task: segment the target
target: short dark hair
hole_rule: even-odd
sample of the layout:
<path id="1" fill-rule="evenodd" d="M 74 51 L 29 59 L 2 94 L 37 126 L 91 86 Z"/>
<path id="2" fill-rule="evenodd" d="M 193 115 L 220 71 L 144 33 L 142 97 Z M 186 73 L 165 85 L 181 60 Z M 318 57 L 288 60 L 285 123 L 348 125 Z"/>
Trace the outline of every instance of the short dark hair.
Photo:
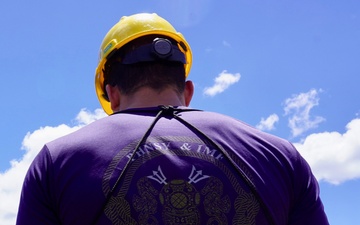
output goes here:
<path id="1" fill-rule="evenodd" d="M 146 36 L 135 40 L 129 43 L 113 54 L 108 60 L 105 65 L 104 74 L 104 85 L 109 84 L 112 86 L 117 86 L 123 95 L 130 95 L 136 92 L 139 88 L 148 87 L 160 92 L 169 87 L 171 87 L 180 94 L 183 93 L 185 86 L 185 68 L 184 63 L 162 60 L 147 62 L 141 62 L 133 64 L 122 64 L 119 59 L 123 58 L 124 55 L 133 49 L 144 44 L 151 43 L 153 39 L 160 36 Z"/>

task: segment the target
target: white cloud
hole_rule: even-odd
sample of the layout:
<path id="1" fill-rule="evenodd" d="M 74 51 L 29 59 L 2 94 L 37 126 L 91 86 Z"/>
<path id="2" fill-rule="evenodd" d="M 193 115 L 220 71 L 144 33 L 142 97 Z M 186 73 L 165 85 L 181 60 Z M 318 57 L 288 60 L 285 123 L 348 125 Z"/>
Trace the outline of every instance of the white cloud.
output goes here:
<path id="1" fill-rule="evenodd" d="M 357 118 L 348 123 L 346 127 L 346 132 L 342 134 L 338 132 L 327 132 L 312 134 L 306 137 L 303 142 L 294 144 L 295 146 L 310 165 L 314 173 L 318 180 L 322 180 L 334 184 L 339 184 L 348 180 L 360 178 L 360 119 Z"/>
<path id="2" fill-rule="evenodd" d="M 95 121 L 96 120 L 100 119 L 107 116 L 105 112 L 104 113 L 103 109 L 98 108 L 100 109 L 95 109 L 94 113 L 92 113 L 86 110 L 87 109 L 82 109 L 79 113 L 76 118 L 77 123 L 81 125 L 86 125 L 91 123 Z"/>
<path id="3" fill-rule="evenodd" d="M 313 89 L 306 93 L 301 93 L 285 100 L 285 106 L 284 108 L 285 112 L 285 116 L 289 116 L 288 125 L 291 129 L 293 137 L 299 136 L 304 132 L 310 129 L 317 127 L 319 123 L 323 122 L 325 119 L 319 116 L 311 117 L 310 114 L 311 109 L 319 104 L 319 100 L 318 93 L 322 91 Z"/>
<path id="4" fill-rule="evenodd" d="M 0 173 L 0 225 L 6 225 L 15 224 L 16 216 L 19 202 L 22 183 L 29 166 L 34 158 L 45 143 L 72 132 L 106 115 L 102 110 L 98 109 L 93 113 L 87 111 L 82 109 L 76 117 L 76 125 L 72 127 L 63 124 L 56 127 L 43 127 L 31 133 L 29 131 L 24 138 L 22 144 L 22 148 L 26 152 L 20 160 L 12 160 L 10 163 L 11 167 L 3 173 Z"/>
<path id="5" fill-rule="evenodd" d="M 277 114 L 272 114 L 265 119 L 263 118 L 261 118 L 261 121 L 256 125 L 256 129 L 257 128 L 261 130 L 268 131 L 275 129 L 275 122 L 276 124 L 279 120 L 279 118 Z"/>
<path id="6" fill-rule="evenodd" d="M 211 87 L 206 87 L 203 92 L 205 95 L 214 96 L 220 93 L 221 93 L 231 86 L 233 84 L 239 81 L 241 76 L 239 73 L 233 74 L 229 73 L 225 70 L 224 70 L 215 78 L 215 82 L 213 86 Z"/>

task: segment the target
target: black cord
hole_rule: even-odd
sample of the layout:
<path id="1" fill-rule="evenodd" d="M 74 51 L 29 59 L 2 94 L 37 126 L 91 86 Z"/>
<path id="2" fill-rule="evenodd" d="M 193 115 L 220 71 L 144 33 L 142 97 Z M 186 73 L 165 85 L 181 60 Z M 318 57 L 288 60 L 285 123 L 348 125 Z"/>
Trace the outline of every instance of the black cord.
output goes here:
<path id="1" fill-rule="evenodd" d="M 114 185 L 111 189 L 109 193 L 106 198 L 106 200 L 102 208 L 103 210 L 98 213 L 95 220 L 94 224 L 98 224 L 97 223 L 101 216 L 104 210 L 108 204 L 115 190 L 119 184 L 126 170 L 130 164 L 130 163 L 134 157 L 136 152 L 139 148 L 140 146 L 148 136 L 151 132 L 157 121 L 160 119 L 161 115 L 164 111 L 162 110 L 160 110 L 145 133 L 136 146 L 132 155 L 127 162 L 121 172 L 116 181 Z M 116 113 L 126 113 L 124 111 L 120 111 Z M 127 112 L 131 112 L 130 111 L 126 111 Z"/>
<path id="2" fill-rule="evenodd" d="M 268 208 L 265 204 L 258 192 L 256 186 L 240 167 L 238 166 L 237 165 L 228 153 L 228 152 L 215 142 L 203 132 L 190 123 L 175 114 L 173 114 L 174 118 L 186 125 L 190 127 L 207 139 L 208 142 L 222 152 L 225 156 L 231 163 L 232 165 L 238 172 L 248 185 L 249 186 L 251 191 L 260 204 L 262 209 L 263 209 L 268 221 L 270 222 L 270 224 L 274 225 L 276 224 Z"/>

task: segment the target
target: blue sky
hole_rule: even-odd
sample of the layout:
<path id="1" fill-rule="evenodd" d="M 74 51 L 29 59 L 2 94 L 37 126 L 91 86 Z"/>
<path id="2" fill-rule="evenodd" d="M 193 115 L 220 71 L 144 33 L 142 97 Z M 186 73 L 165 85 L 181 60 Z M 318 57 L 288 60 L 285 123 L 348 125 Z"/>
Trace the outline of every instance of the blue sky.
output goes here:
<path id="1" fill-rule="evenodd" d="M 360 178 L 360 2 L 356 0 L 339 1 L 311 0 L 298 1 L 272 0 L 235 0 L 231 1 L 199 0 L 87 1 L 14 1 L 0 2 L 0 58 L 2 86 L 0 93 L 1 110 L 0 121 L 0 224 L 13 224 L 16 214 L 21 183 L 30 162 L 45 142 L 75 130 L 95 120 L 104 116 L 96 97 L 94 87 L 94 76 L 100 44 L 105 34 L 122 16 L 142 12 L 154 12 L 171 22 L 187 39 L 193 51 L 193 66 L 188 79 L 194 80 L 196 91 L 191 107 L 227 114 L 265 131 L 290 140 L 308 161 L 320 183 L 322 198 L 330 221 L 332 225 L 355 224 L 359 222 Z"/>

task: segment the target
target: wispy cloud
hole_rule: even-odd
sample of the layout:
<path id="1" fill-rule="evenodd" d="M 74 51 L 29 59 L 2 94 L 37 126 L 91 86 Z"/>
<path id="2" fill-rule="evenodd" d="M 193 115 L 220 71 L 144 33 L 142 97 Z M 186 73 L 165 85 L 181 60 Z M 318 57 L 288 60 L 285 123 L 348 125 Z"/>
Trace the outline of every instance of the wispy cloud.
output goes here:
<path id="1" fill-rule="evenodd" d="M 284 109 L 285 113 L 285 116 L 289 116 L 288 122 L 288 126 L 290 127 L 293 137 L 299 136 L 306 131 L 313 128 L 317 127 L 319 123 L 323 122 L 325 119 L 319 116 L 312 117 L 310 114 L 311 109 L 319 104 L 319 99 L 318 94 L 322 91 L 313 89 L 305 93 L 301 93 L 297 95 L 293 95 L 292 97 L 285 100 L 285 105 Z"/>
<path id="2" fill-rule="evenodd" d="M 241 76 L 239 73 L 233 74 L 229 73 L 225 70 L 224 70 L 215 78 L 215 82 L 213 86 L 205 88 L 203 93 L 206 95 L 210 96 L 214 96 L 218 94 L 223 92 L 233 84 L 239 81 Z"/>
<path id="3" fill-rule="evenodd" d="M 209 47 L 204 50 L 206 51 L 204 52 L 209 53 L 213 51 L 213 49 Z"/>
<path id="4" fill-rule="evenodd" d="M 294 144 L 295 146 L 307 161 L 310 165 L 314 173 L 318 180 L 322 180 L 334 184 L 339 184 L 348 180 L 360 178 L 360 119 L 359 118 L 351 120 L 347 125 L 345 133 L 333 132 L 327 132 L 311 134 L 305 138 L 303 142 Z"/>
<path id="5" fill-rule="evenodd" d="M 24 138 L 22 144 L 22 148 L 25 152 L 23 156 L 20 160 L 13 160 L 10 162 L 11 166 L 8 170 L 0 174 L 0 224 L 5 225 L 15 224 L 16 215 L 20 198 L 20 194 L 23 180 L 30 165 L 34 158 L 45 143 L 72 132 L 106 115 L 102 110 L 98 109 L 93 113 L 87 111 L 83 109 L 79 113 L 76 118 L 75 124 L 74 126 L 70 126 L 63 124 L 55 127 L 45 126 L 47 127 L 42 127 L 32 133 L 28 132 Z"/>
<path id="6" fill-rule="evenodd" d="M 223 46 L 227 47 L 231 47 L 231 44 L 228 42 L 224 40 L 223 43 L 222 41 Z"/>
<path id="7" fill-rule="evenodd" d="M 275 129 L 275 122 L 276 124 L 279 120 L 279 118 L 277 114 L 271 114 L 271 115 L 266 118 L 267 119 L 261 118 L 261 121 L 256 125 L 256 129 L 257 128 L 264 131 L 269 131 Z"/>

